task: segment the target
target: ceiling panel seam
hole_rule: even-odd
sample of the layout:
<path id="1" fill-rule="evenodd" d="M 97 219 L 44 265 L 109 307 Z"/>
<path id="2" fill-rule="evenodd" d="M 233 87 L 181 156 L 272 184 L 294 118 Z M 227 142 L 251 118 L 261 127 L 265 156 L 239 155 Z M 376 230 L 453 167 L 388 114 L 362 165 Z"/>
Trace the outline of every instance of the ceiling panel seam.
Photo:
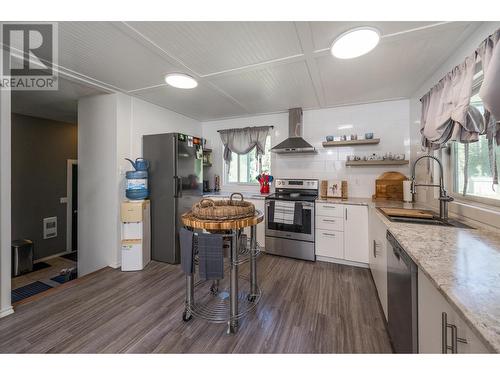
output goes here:
<path id="1" fill-rule="evenodd" d="M 440 22 L 415 28 L 404 30 L 397 32 L 389 34 L 381 35 L 380 38 L 383 39 L 406 34 L 423 30 L 440 26 L 447 24 L 454 23 L 456 23 L 456 21 L 443 21 L 445 22 Z M 320 49 L 315 50 L 314 49 L 313 54 L 318 54 L 322 53 L 329 51 L 331 46 L 328 46 L 328 47 Z"/>
<path id="2" fill-rule="evenodd" d="M 300 24 L 294 21 L 294 26 L 300 45 L 305 57 L 305 62 L 308 73 L 309 78 L 311 82 L 316 98 L 317 103 L 320 107 L 324 107 L 326 103 L 325 98 L 324 88 L 321 82 L 316 62 L 312 55 L 312 31 L 310 27 L 310 23 Z"/>
<path id="3" fill-rule="evenodd" d="M 148 37 L 132 26 L 125 22 L 121 22 L 126 26 L 135 33 L 140 36 L 141 40 L 147 42 L 154 47 L 163 53 L 169 63 L 173 61 L 183 67 L 187 70 L 198 79 L 206 83 L 210 86 L 235 104 L 239 106 L 248 113 L 251 113 L 243 104 L 210 81 L 204 80 L 202 76 L 184 63 L 179 59 L 171 54 L 171 53 L 160 46 Z M 144 90 L 140 88 L 133 91 L 139 91 Z"/>
<path id="4" fill-rule="evenodd" d="M 409 100 L 410 97 L 404 96 L 406 97 L 397 97 L 379 100 L 364 101 L 358 102 L 353 102 L 328 106 L 320 107 L 302 107 L 303 111 L 315 110 L 324 109 L 329 109 L 345 107 L 354 106 L 364 105 L 387 102 L 405 100 Z M 242 118 L 262 116 L 278 114 L 284 113 L 288 113 L 288 109 L 283 111 L 278 111 L 255 113 L 251 114 L 247 116 L 243 116 L 239 115 L 216 118 L 208 120 L 201 120 L 201 122 L 205 122 L 220 121 L 224 120 Z"/>

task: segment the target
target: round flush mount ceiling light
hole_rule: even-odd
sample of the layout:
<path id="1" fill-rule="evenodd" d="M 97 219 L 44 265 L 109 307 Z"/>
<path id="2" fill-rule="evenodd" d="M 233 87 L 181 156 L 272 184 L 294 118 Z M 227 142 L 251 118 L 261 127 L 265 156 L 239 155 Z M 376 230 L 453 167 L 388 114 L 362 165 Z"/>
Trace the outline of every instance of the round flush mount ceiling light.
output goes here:
<path id="1" fill-rule="evenodd" d="M 377 29 L 370 27 L 361 27 L 346 31 L 337 37 L 332 44 L 330 50 L 332 55 L 340 59 L 349 59 L 361 56 L 369 52 L 376 47 L 380 39 L 380 33 Z"/>
<path id="2" fill-rule="evenodd" d="M 191 89 L 197 87 L 198 84 L 196 80 L 192 77 L 186 74 L 182 73 L 170 73 L 172 74 L 167 74 L 165 77 L 165 82 L 169 85 L 176 88 L 185 89 Z"/>

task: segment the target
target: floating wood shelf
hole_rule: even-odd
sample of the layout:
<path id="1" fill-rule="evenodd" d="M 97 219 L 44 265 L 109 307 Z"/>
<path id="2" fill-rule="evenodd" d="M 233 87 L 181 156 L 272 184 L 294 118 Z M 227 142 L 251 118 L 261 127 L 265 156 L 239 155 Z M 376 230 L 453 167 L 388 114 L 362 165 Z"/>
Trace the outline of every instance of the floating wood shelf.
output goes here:
<path id="1" fill-rule="evenodd" d="M 375 166 L 394 165 L 404 165 L 409 164 L 408 160 L 361 160 L 357 161 L 346 161 L 346 166 Z"/>
<path id="2" fill-rule="evenodd" d="M 373 139 L 363 139 L 355 140 L 335 141 L 323 142 L 323 147 L 338 147 L 347 146 L 362 145 L 377 144 L 381 141 L 378 137 Z"/>

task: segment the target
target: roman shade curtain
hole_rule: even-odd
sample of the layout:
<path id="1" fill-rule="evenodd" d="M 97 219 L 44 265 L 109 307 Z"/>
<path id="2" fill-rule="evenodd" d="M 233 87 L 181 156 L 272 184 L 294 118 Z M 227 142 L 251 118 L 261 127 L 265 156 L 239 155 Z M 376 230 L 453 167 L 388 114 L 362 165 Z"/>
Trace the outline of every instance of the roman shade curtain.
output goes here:
<path id="1" fill-rule="evenodd" d="M 477 51 L 478 56 L 481 60 L 483 71 L 483 81 L 479 93 L 485 109 L 484 114 L 484 118 L 486 130 L 486 136 L 488 143 L 490 166 L 493 179 L 493 185 L 498 184 L 498 175 L 497 162 L 495 154 L 495 144 L 500 146 L 500 51 L 500 29 L 482 42 Z"/>
<path id="2" fill-rule="evenodd" d="M 421 146 L 429 151 L 441 148 L 449 141 L 457 141 L 466 144 L 465 151 L 464 194 L 467 188 L 467 171 L 469 143 L 478 141 L 480 135 L 485 135 L 488 141 L 490 166 L 494 185 L 498 183 L 498 174 L 495 153 L 495 144 L 500 145 L 500 123 L 497 121 L 500 117 L 500 29 L 483 41 L 473 54 L 467 57 L 463 63 L 457 66 L 437 83 L 432 89 L 421 98 L 422 107 L 421 118 Z M 474 77 L 477 63 L 481 63 L 483 72 L 483 80 L 479 92 L 484 105 L 484 115 L 476 108 L 470 105 L 470 99 L 472 94 Z"/>
<path id="3" fill-rule="evenodd" d="M 219 130 L 220 137 L 224 146 L 224 152 L 223 157 L 228 165 L 231 161 L 233 152 L 239 155 L 243 155 L 255 148 L 259 159 L 264 154 L 266 139 L 271 128 L 270 126 L 264 126 L 260 127 L 250 127 L 231 129 Z"/>
<path id="4" fill-rule="evenodd" d="M 455 140 L 467 142 L 476 136 L 467 127 L 466 121 L 472 89 L 472 85 L 475 68 L 475 60 L 473 56 L 469 56 L 463 63 L 456 67 L 442 79 L 421 99 L 422 105 L 421 127 L 422 141 L 422 146 L 432 149 L 437 149 L 450 140 Z"/>

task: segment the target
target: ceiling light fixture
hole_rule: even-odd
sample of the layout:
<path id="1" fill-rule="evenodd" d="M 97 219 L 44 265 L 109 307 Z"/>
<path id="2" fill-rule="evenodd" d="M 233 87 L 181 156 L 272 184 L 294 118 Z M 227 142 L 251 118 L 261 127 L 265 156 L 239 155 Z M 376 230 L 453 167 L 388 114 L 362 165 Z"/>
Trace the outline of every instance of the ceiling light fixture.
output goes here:
<path id="1" fill-rule="evenodd" d="M 354 29 L 348 30 L 337 37 L 332 44 L 330 50 L 332 55 L 340 59 L 349 59 L 361 56 L 369 52 L 376 47 L 380 39 L 380 33 L 377 29 L 370 27 L 360 27 Z"/>
<path id="2" fill-rule="evenodd" d="M 196 80 L 192 77 L 186 74 L 182 73 L 170 73 L 172 74 L 167 74 L 165 77 L 165 82 L 169 85 L 176 88 L 185 89 L 191 89 L 197 87 L 198 84 Z"/>

